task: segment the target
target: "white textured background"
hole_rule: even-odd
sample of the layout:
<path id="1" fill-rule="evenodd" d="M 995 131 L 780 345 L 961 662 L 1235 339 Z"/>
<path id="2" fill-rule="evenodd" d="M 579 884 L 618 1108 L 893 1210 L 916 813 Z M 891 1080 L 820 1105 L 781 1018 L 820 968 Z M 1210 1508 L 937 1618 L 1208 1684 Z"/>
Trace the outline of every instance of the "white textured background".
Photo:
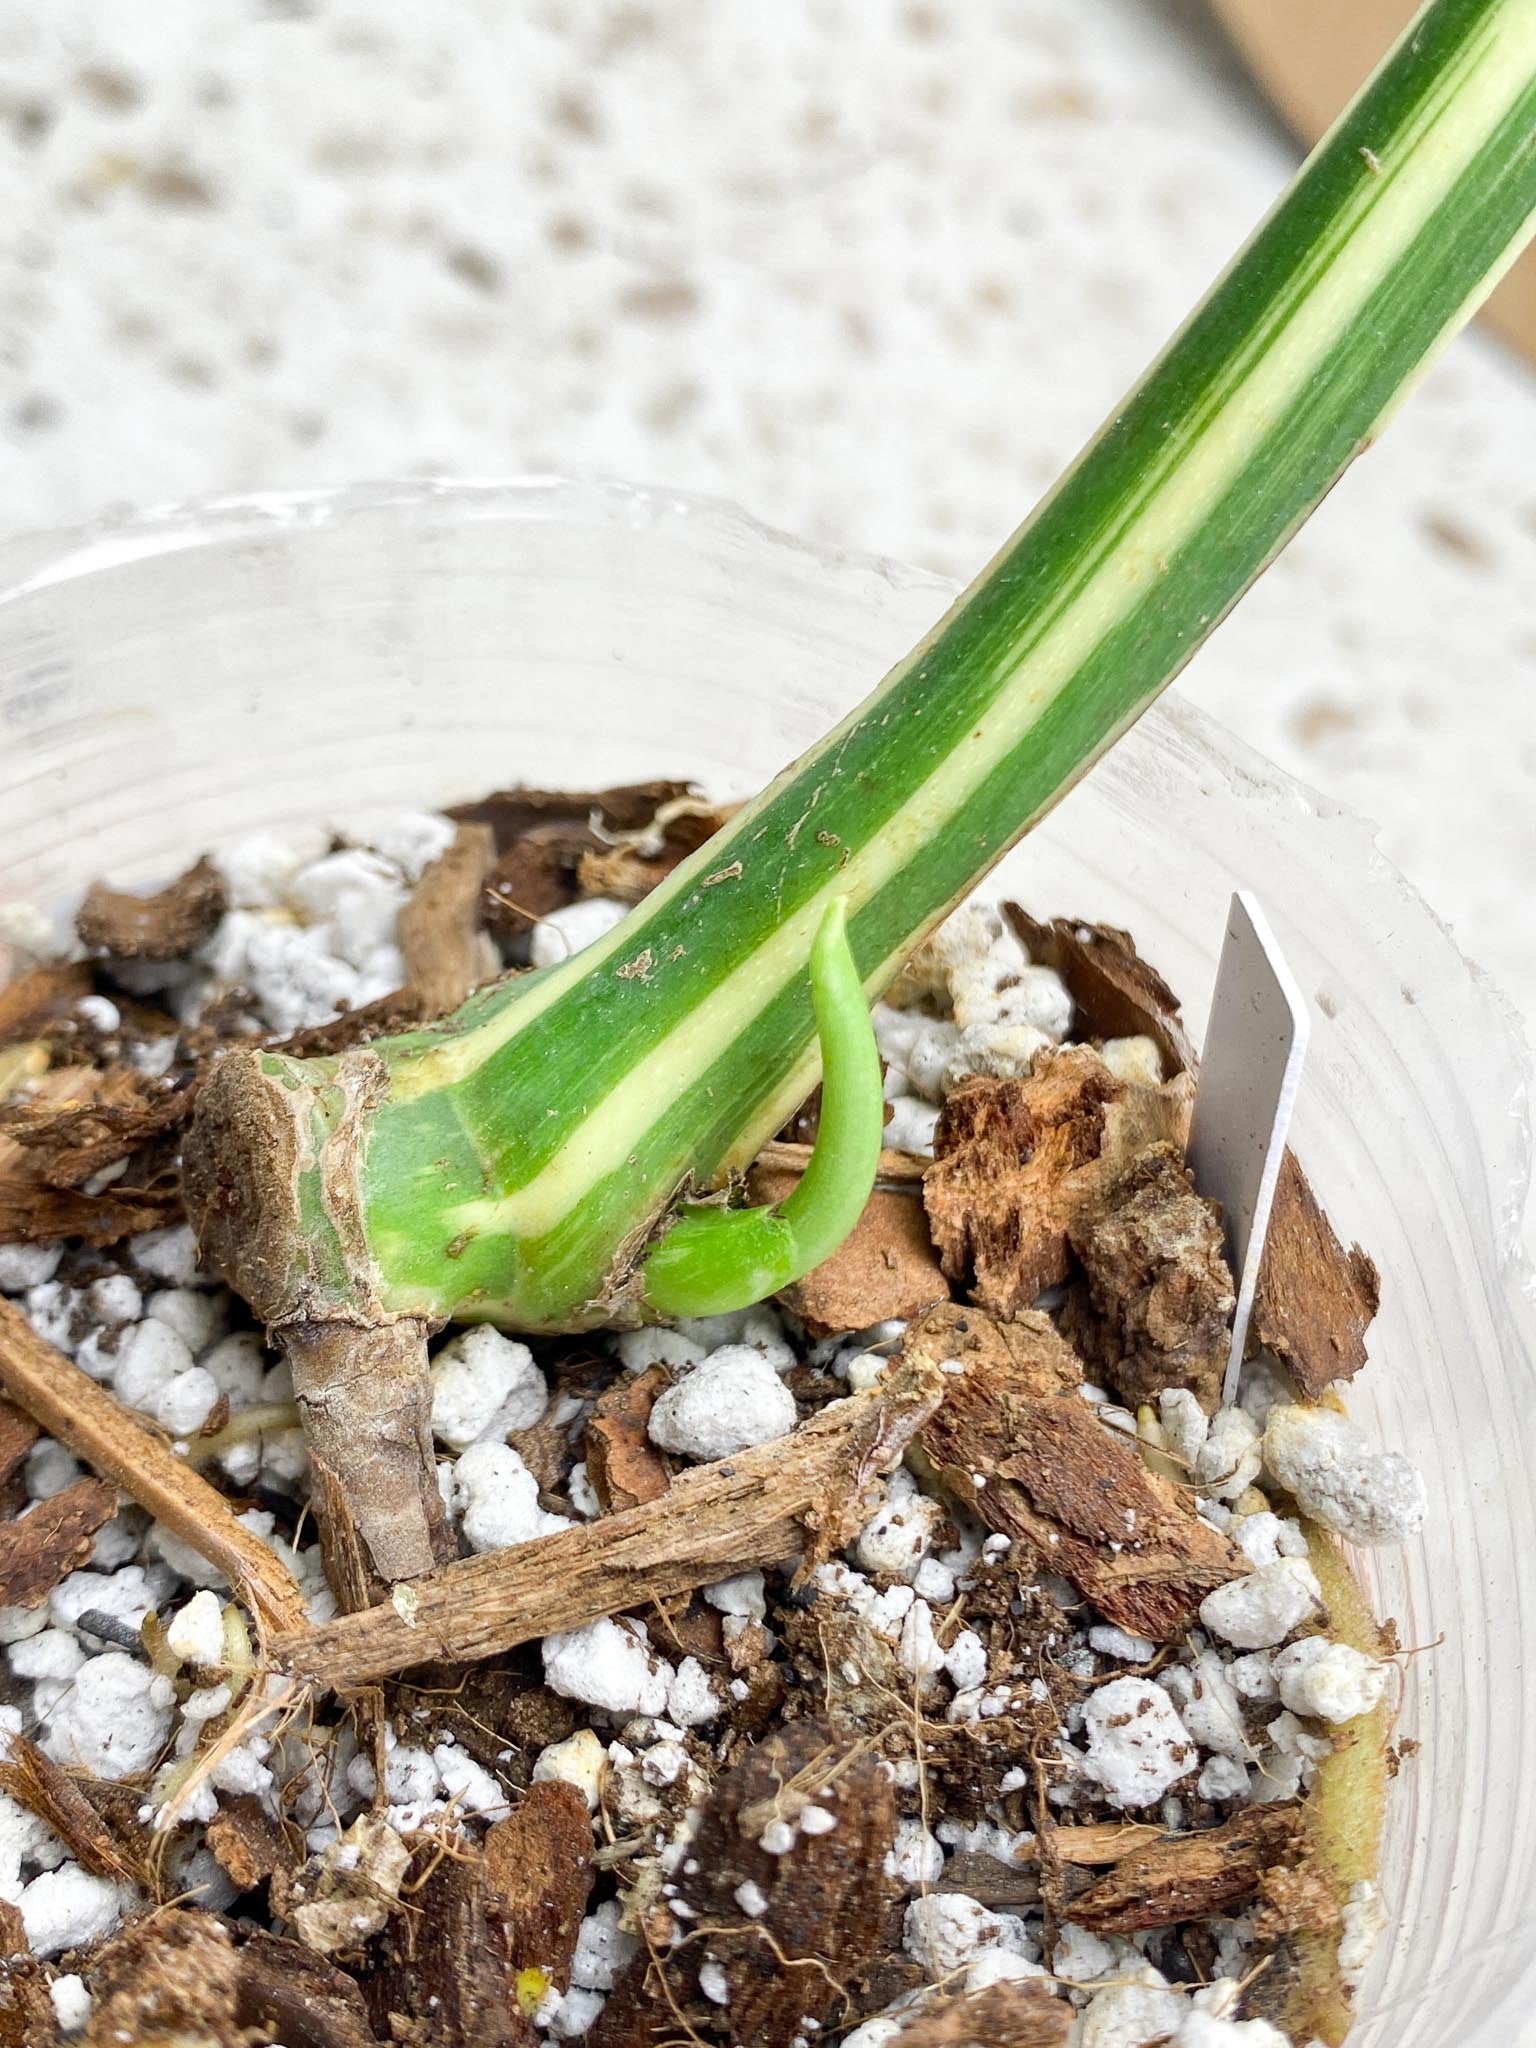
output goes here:
<path id="1" fill-rule="evenodd" d="M 772 523 L 961 573 L 978 566 L 1118 395 L 1268 203 L 1293 160 L 1226 60 L 1193 0 L 362 0 L 5 0 L 0 12 L 0 524 L 68 523 L 125 502 L 406 471 L 488 473 L 531 467 L 598 469 L 732 496 Z M 1536 1009 L 1536 383 L 1486 342 L 1464 342 L 1191 672 L 1183 687 L 1265 752 L 1380 821 L 1383 841 L 1530 1017 Z"/>

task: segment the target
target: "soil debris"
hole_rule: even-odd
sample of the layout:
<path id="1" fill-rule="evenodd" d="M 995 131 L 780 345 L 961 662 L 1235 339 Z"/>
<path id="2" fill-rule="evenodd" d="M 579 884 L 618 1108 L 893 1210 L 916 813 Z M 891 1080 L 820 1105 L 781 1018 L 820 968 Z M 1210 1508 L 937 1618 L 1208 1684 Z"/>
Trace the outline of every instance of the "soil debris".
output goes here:
<path id="1" fill-rule="evenodd" d="M 131 1068 L 58 1068 L 42 1075 L 29 1094 L 0 1104 L 0 1243 L 78 1236 L 97 1246 L 178 1220 L 181 1206 L 173 1142 L 190 1109 L 191 1093 L 150 1081 Z"/>
<path id="2" fill-rule="evenodd" d="M 704 803 L 685 784 L 660 780 L 593 792 L 561 792 L 514 787 L 476 802 L 449 808 L 448 815 L 459 822 L 489 825 L 494 835 L 496 860 L 487 880 L 487 923 L 503 937 L 526 931 L 538 918 L 594 892 L 634 903 L 712 835 L 727 814 Z"/>
<path id="3" fill-rule="evenodd" d="M 1260 1270 L 1250 1331 L 1250 1349 L 1267 1348 L 1285 1365 L 1305 1398 L 1315 1400 L 1331 1382 L 1351 1378 L 1366 1363 L 1366 1333 L 1380 1306 L 1379 1276 L 1374 1263 L 1358 1244 L 1345 1250 L 1320 1207 L 1293 1153 L 1285 1153 Z"/>
<path id="4" fill-rule="evenodd" d="M 974 2048 L 974 2044 L 985 2043 L 988 2048 L 1063 2048 L 1072 2030 L 1073 2013 L 1042 1981 L 1003 1981 L 972 1992 L 951 1992 L 926 2002 L 890 2036 L 890 2048 Z"/>
<path id="5" fill-rule="evenodd" d="M 705 1808 L 677 1886 L 679 1935 L 666 1955 L 655 1948 L 631 1962 L 590 2037 L 592 2048 L 636 2048 L 674 2038 L 684 2010 L 690 2035 L 705 2040 L 787 2042 L 800 2033 L 818 2033 L 846 2012 L 883 1943 L 887 1884 L 881 1873 L 895 1834 L 895 1803 L 890 1775 L 875 1752 L 829 1721 L 803 1720 L 758 1742 L 719 1782 Z M 724 2003 L 699 1997 L 700 1972 L 711 1962 L 723 1975 Z"/>
<path id="6" fill-rule="evenodd" d="M 15 1403 L 53 1436 L 185 1541 L 226 1576 L 249 1605 L 260 1629 L 291 1630 L 304 1625 L 305 1605 L 294 1578 L 271 1549 L 239 1521 L 229 1500 L 172 1451 L 163 1438 L 36 1333 L 18 1308 L 0 1298 L 0 1384 Z"/>
<path id="7" fill-rule="evenodd" d="M 298 1869 L 277 1869 L 272 1878 L 272 1908 L 305 1946 L 323 1955 L 354 1953 L 383 1928 L 400 1907 L 401 1888 L 411 1861 L 411 1852 L 399 1835 L 380 1815 L 363 1814 L 332 1844 L 312 1855 Z"/>
<path id="8" fill-rule="evenodd" d="M 92 992 L 93 976 L 86 962 L 44 963 L 30 968 L 0 988 L 0 1048 L 32 1041 L 48 1042 L 54 1030 L 72 1021 L 78 1000 Z"/>
<path id="9" fill-rule="evenodd" d="M 291 1872 L 294 1860 L 282 1829 L 255 1795 L 226 1795 L 221 1799 L 219 1812 L 207 1826 L 207 1844 L 220 1865 L 242 1893 L 282 1872 Z"/>
<path id="10" fill-rule="evenodd" d="M 167 887 L 146 897 L 119 891 L 98 880 L 88 888 L 76 917 L 76 934 L 89 952 L 119 959 L 161 962 L 183 959 L 213 934 L 227 905 L 227 889 L 218 867 L 205 856 Z"/>
<path id="11" fill-rule="evenodd" d="M 97 1876 L 117 1879 L 158 1895 L 149 1833 L 122 1801 L 99 1796 L 124 1789 L 100 1785 L 83 1774 L 67 1772 L 22 1735 L 12 1735 L 0 1763 L 0 1789 L 48 1825 L 85 1869 Z M 133 1795 L 129 1808 L 137 1809 L 138 1797 Z"/>
<path id="12" fill-rule="evenodd" d="M 376 2035 L 403 2048 L 534 2048 L 537 2037 L 519 1997 L 519 1971 L 513 1955 L 513 1930 L 505 1901 L 492 1882 L 485 1856 L 466 1836 L 450 1830 L 439 1841 L 419 1845 L 407 1891 L 408 1909 L 395 1915 L 381 1938 L 371 1946 L 361 1988 Z"/>

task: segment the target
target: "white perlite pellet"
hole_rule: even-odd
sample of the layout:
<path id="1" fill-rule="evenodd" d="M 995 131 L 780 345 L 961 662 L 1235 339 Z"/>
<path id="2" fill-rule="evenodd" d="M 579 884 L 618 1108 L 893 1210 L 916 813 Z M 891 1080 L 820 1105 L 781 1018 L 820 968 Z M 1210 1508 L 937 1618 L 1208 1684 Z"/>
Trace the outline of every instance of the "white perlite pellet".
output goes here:
<path id="1" fill-rule="evenodd" d="M 1357 1542 L 1400 1543 L 1417 1532 L 1424 1522 L 1427 1502 L 1422 1477 L 1401 1453 L 1378 1448 L 1355 1423 L 1332 1410 L 1281 1403 L 1269 1409 L 1262 1444 L 1264 1465 L 1308 1516 Z"/>
<path id="2" fill-rule="evenodd" d="M 1167 1690 L 1155 1681 L 1129 1676 L 1116 1679 L 1094 1691 L 1083 1706 L 1083 1729 L 1088 1743 L 1083 1767 L 1113 1806 L 1140 1809 L 1154 1803 L 1197 1765 L 1197 1750 Z"/>
<path id="3" fill-rule="evenodd" d="M 712 1353 L 656 1401 L 647 1429 L 651 1440 L 661 1448 L 701 1462 L 714 1461 L 789 1434 L 798 1418 L 794 1398 L 764 1354 L 747 1345 L 728 1345 Z"/>
<path id="4" fill-rule="evenodd" d="M 1207 1595 L 1199 1610 L 1202 1622 L 1209 1631 L 1240 1650 L 1274 1648 L 1321 1609 L 1321 1592 L 1310 1564 L 1303 1558 L 1282 1556 L 1247 1575 L 1227 1582 Z"/>
<path id="5" fill-rule="evenodd" d="M 456 1336 L 432 1360 L 432 1426 L 435 1436 L 453 1450 L 463 1450 L 483 1436 L 505 1436 L 512 1431 L 531 1427 L 541 1419 L 549 1402 L 546 1382 L 528 1346 L 487 1325 L 479 1325 Z"/>

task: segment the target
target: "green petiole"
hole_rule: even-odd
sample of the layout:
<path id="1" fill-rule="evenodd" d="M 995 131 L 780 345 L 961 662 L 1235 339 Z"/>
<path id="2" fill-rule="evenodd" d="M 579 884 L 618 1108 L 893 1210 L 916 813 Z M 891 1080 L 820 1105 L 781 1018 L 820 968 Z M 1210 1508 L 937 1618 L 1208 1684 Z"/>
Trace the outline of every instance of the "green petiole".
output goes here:
<path id="1" fill-rule="evenodd" d="M 878 1166 L 884 1119 L 883 1078 L 867 1002 L 847 940 L 847 898 L 838 896 L 827 906 L 811 950 L 809 975 L 822 1067 L 822 1094 L 818 1133 L 809 1162 L 795 1191 L 779 1206 L 738 1210 L 703 1204 L 688 1205 L 643 1264 L 646 1308 L 661 1318 L 720 1314 L 749 1305 L 790 1285 L 834 1253 L 858 1221 L 872 1189 Z"/>
<path id="2" fill-rule="evenodd" d="M 816 1081 L 816 1031 L 843 1058 L 850 1003 L 814 1016 L 805 973 L 832 901 L 843 901 L 848 982 L 878 993 L 928 931 L 1142 713 L 1294 532 L 1512 260 L 1536 217 L 1536 0 L 1431 0 L 1190 320 L 1057 486 L 920 646 L 854 711 L 596 946 L 546 973 L 494 983 L 440 1024 L 325 1061 L 232 1052 L 203 1084 L 184 1155 L 186 1201 L 204 1249 L 288 1349 L 316 1470 L 345 1499 L 382 1575 L 404 1577 L 431 1564 L 439 1513 L 431 1466 L 426 1336 L 448 1318 L 554 1333 L 625 1324 L 767 1292 L 823 1257 L 856 1216 L 875 1143 L 854 1087 L 796 1195 L 775 1211 L 693 1208 L 667 1233 L 676 1204 L 748 1161 Z"/>

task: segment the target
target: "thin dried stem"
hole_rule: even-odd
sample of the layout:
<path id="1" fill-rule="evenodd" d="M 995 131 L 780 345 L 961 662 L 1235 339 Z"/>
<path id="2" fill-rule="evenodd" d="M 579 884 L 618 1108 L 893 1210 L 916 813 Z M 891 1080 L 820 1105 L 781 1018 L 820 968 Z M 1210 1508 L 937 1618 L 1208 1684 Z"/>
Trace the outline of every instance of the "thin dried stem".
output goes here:
<path id="1" fill-rule="evenodd" d="M 224 1573 L 253 1616 L 263 1638 L 289 1635 L 305 1625 L 304 1601 L 297 1582 L 268 1546 L 239 1522 L 228 1500 L 172 1451 L 165 1440 L 36 1333 L 16 1306 L 0 1299 L 0 1385 L 11 1400 L 53 1436 Z"/>

